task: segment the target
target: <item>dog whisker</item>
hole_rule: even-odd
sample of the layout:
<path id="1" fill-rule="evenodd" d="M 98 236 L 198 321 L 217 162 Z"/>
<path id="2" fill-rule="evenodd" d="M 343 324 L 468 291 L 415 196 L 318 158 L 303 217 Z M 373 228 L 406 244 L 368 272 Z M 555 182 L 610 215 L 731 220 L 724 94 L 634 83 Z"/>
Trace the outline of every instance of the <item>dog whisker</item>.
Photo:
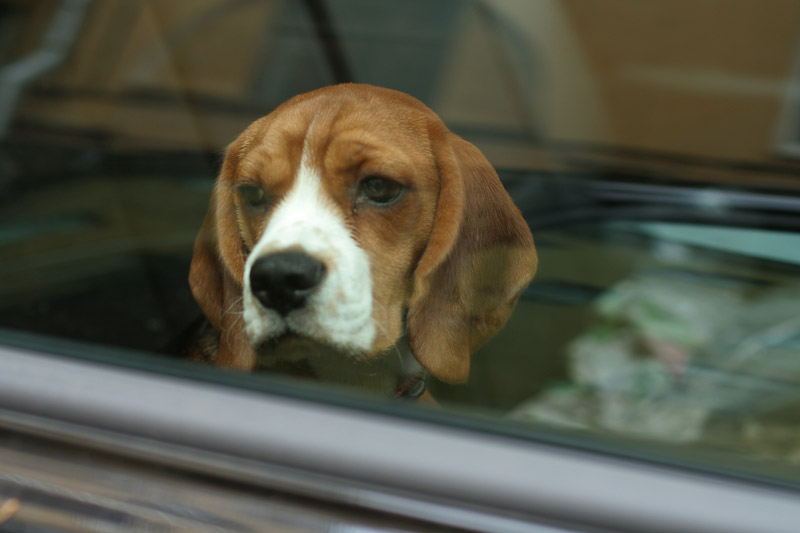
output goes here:
<path id="1" fill-rule="evenodd" d="M 243 306 L 238 307 L 241 310 L 235 310 L 236 307 L 244 301 L 244 297 L 241 296 L 233 300 L 233 301 L 223 313 L 222 316 L 230 314 L 234 314 L 241 315 L 243 314 Z"/>
<path id="2" fill-rule="evenodd" d="M 243 327 L 236 327 L 238 323 L 243 323 L 244 319 L 243 316 L 244 314 L 243 307 L 239 305 L 245 300 L 243 296 L 233 300 L 233 301 L 223 313 L 222 316 L 235 316 L 235 318 L 227 329 L 225 337 L 226 342 L 230 345 L 232 340 L 240 341 L 245 334 L 245 331 Z"/>

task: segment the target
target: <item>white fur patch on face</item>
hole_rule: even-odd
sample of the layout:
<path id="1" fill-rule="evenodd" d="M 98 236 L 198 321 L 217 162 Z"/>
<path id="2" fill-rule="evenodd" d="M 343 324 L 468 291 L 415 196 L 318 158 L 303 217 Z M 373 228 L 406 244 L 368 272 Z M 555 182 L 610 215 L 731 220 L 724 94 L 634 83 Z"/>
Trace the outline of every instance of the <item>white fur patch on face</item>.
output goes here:
<path id="1" fill-rule="evenodd" d="M 323 190 L 320 176 L 306 164 L 305 153 L 294 184 L 283 200 L 277 206 L 260 240 L 254 247 L 245 265 L 243 304 L 245 328 L 251 345 L 257 347 L 286 333 L 294 333 L 334 347 L 348 353 L 357 354 L 367 352 L 375 339 L 376 330 L 372 317 L 372 282 L 368 256 L 355 242 L 338 209 Z M 305 306 L 294 310 L 283 316 L 274 310 L 265 308 L 252 293 L 250 287 L 250 271 L 255 260 L 269 254 L 288 250 L 304 252 L 325 263 L 326 273 L 320 285 L 309 297 Z"/>

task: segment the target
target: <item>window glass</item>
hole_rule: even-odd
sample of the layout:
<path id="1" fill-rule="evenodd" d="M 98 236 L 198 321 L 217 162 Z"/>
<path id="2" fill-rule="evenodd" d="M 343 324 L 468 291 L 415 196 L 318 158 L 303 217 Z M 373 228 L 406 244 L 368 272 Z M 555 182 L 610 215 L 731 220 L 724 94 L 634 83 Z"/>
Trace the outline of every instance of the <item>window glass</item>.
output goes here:
<path id="1" fill-rule="evenodd" d="M 503 330 L 473 354 L 469 381 L 460 385 L 429 379 L 426 387 L 455 422 L 517 435 L 790 482 L 800 481 L 792 468 L 800 461 L 800 281 L 800 167 L 796 161 L 800 128 L 796 92 L 800 4 L 739 0 L 722 4 L 686 0 L 658 3 L 501 0 L 284 2 L 9 0 L 0 5 L 0 340 L 18 345 L 21 334 L 54 353 L 65 351 L 63 341 L 84 343 L 92 357 L 164 370 L 160 360 L 191 376 L 198 363 L 182 360 L 182 346 L 202 315 L 187 282 L 193 250 L 227 146 L 253 121 L 294 95 L 338 82 L 357 81 L 401 90 L 427 103 L 453 131 L 478 146 L 495 168 L 534 234 L 540 267 Z M 295 379 L 274 368 L 270 379 Z M 358 395 L 365 408 L 383 405 Z M 241 375 L 227 372 L 228 384 Z"/>

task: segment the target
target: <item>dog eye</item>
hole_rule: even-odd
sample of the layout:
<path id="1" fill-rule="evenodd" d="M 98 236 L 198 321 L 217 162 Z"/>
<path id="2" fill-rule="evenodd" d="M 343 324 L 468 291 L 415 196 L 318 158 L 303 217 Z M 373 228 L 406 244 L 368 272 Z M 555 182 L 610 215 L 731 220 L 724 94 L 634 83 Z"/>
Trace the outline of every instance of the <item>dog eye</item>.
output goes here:
<path id="1" fill-rule="evenodd" d="M 254 208 L 262 208 L 266 205 L 267 201 L 265 192 L 261 187 L 248 185 L 240 185 L 236 187 L 237 192 L 248 206 Z"/>
<path id="2" fill-rule="evenodd" d="M 362 197 L 375 204 L 388 204 L 397 199 L 404 189 L 404 186 L 397 182 L 389 179 L 374 177 L 370 177 L 363 180 L 359 183 L 359 196 Z"/>

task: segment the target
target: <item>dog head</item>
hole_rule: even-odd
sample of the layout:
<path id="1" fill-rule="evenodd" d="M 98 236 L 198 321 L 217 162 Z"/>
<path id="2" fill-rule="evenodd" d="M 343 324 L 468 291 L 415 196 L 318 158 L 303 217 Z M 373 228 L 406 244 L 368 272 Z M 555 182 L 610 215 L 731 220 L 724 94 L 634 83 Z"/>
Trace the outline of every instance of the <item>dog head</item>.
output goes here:
<path id="1" fill-rule="evenodd" d="M 302 339 L 362 361 L 377 358 L 405 336 L 416 359 L 435 377 L 452 383 L 467 379 L 471 353 L 501 328 L 536 269 L 537 259 L 531 233 L 492 168 L 477 148 L 447 130 L 436 114 L 413 97 L 394 91 L 366 85 L 347 84 L 325 88 L 294 97 L 248 127 L 228 148 L 194 252 L 190 273 L 190 286 L 199 306 L 221 336 L 217 364 L 251 370 L 261 353 L 281 354 L 281 347 Z"/>

